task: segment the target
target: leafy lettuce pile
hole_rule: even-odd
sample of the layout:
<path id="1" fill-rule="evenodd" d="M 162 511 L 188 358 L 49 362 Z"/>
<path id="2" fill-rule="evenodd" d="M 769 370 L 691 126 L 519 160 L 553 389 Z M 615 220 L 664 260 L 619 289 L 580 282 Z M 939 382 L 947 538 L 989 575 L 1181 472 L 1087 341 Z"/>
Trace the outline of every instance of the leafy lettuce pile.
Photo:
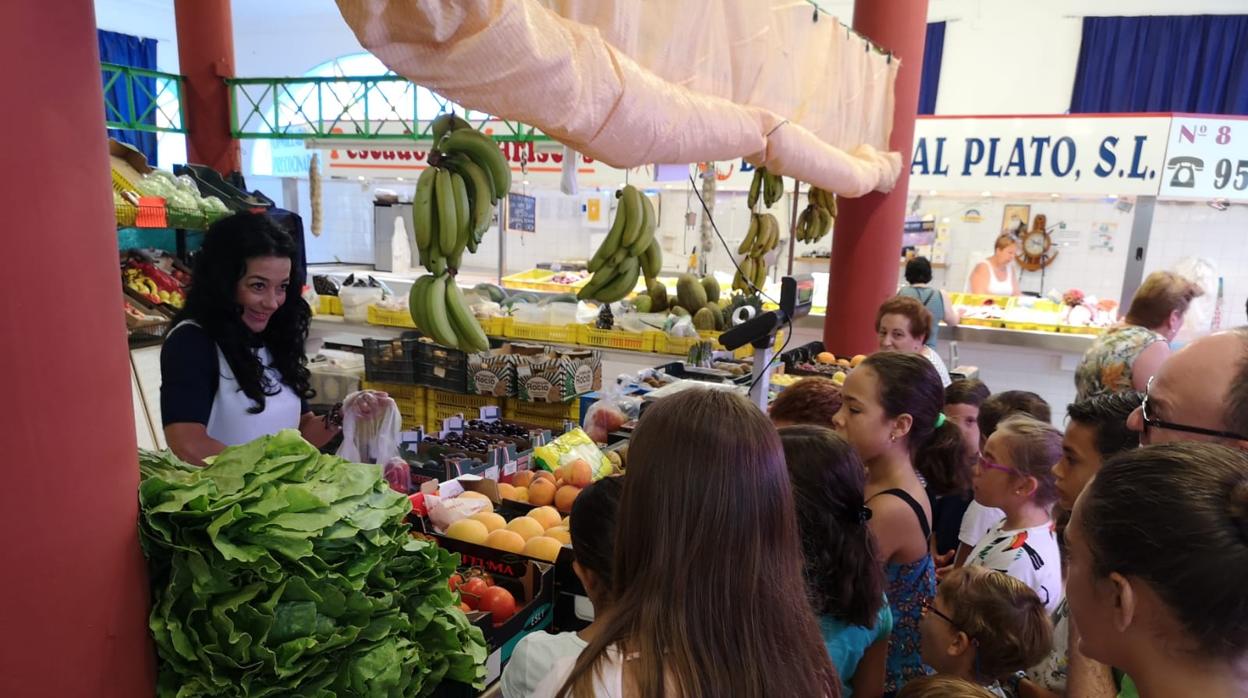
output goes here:
<path id="1" fill-rule="evenodd" d="M 153 586 L 153 604 L 149 621 L 160 659 L 158 696 L 173 698 L 208 696 L 427 696 L 445 679 L 481 686 L 487 652 L 481 632 L 467 621 L 446 584 L 459 556 L 410 537 L 404 519 L 410 508 L 409 500 L 389 488 L 377 469 L 321 454 L 292 429 L 223 451 L 208 468 L 193 468 L 167 453 L 141 453 L 140 532 Z"/>

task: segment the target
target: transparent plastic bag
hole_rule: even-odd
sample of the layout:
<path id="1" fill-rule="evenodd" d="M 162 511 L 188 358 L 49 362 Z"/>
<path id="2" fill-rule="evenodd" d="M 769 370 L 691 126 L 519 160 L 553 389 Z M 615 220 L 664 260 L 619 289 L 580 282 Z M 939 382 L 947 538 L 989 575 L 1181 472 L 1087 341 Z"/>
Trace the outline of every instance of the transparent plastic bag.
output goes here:
<path id="1" fill-rule="evenodd" d="M 617 384 L 605 389 L 598 401 L 591 405 L 585 416 L 584 428 L 588 436 L 597 443 L 605 444 L 610 433 L 619 429 L 622 425 L 639 416 L 641 404 L 641 397 L 625 395 L 622 387 Z"/>
<path id="2" fill-rule="evenodd" d="M 343 441 L 337 455 L 351 462 L 385 464 L 391 459 L 399 456 L 399 442 L 402 425 L 400 412 L 394 400 L 385 394 L 372 391 L 358 391 L 347 396 L 343 403 Z"/>
<path id="3" fill-rule="evenodd" d="M 614 466 L 584 430 L 577 428 L 568 432 L 546 445 L 534 449 L 534 456 L 539 467 L 554 472 L 579 460 L 589 464 L 592 479 L 596 480 L 612 473 Z"/>

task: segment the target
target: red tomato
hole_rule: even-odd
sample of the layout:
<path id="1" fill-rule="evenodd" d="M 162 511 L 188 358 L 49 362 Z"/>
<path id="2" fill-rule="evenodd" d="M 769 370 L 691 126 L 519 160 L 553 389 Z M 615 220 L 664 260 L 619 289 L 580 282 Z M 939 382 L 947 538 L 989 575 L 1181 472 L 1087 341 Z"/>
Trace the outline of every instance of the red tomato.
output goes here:
<path id="1" fill-rule="evenodd" d="M 495 625 L 500 625 L 516 613 L 516 602 L 512 594 L 502 587 L 494 586 L 487 589 L 482 596 L 478 605 L 478 610 L 491 613 Z"/>
<path id="2" fill-rule="evenodd" d="M 475 610 L 479 608 L 479 602 L 486 591 L 490 588 L 484 580 L 479 577 L 473 577 L 462 584 L 459 588 L 463 602 Z"/>
<path id="3" fill-rule="evenodd" d="M 453 573 L 449 579 L 448 584 L 451 591 L 458 591 L 464 580 L 462 575 L 458 573 Z"/>

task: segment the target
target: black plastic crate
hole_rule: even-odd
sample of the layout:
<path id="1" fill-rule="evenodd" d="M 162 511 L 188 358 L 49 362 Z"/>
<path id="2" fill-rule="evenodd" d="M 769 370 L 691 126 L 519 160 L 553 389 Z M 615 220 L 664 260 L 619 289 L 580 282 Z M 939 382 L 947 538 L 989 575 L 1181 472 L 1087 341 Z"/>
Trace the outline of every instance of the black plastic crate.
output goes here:
<path id="1" fill-rule="evenodd" d="M 450 392 L 467 393 L 467 354 L 460 350 L 428 342 L 420 342 L 416 350 L 416 382 L 422 385 Z"/>
<path id="2" fill-rule="evenodd" d="M 814 341 L 787 351 L 782 354 L 780 358 L 785 366 L 787 373 L 793 373 L 795 364 L 800 363 L 811 363 L 815 362 L 817 355 L 825 351 L 825 345 L 820 341 Z"/>
<path id="3" fill-rule="evenodd" d="M 378 339 L 363 339 L 365 359 L 365 375 L 367 381 L 408 384 L 417 384 L 417 349 L 421 345 L 419 332 L 405 332 L 397 339 L 384 340 Z"/>
<path id="4" fill-rule="evenodd" d="M 467 364 L 468 354 L 460 350 L 429 342 L 421 342 L 417 345 L 415 358 L 416 364 L 416 382 L 421 385 L 446 391 L 464 394 L 468 393 L 467 383 L 468 369 Z M 495 350 L 505 343 L 503 339 L 489 338 L 490 348 Z"/>

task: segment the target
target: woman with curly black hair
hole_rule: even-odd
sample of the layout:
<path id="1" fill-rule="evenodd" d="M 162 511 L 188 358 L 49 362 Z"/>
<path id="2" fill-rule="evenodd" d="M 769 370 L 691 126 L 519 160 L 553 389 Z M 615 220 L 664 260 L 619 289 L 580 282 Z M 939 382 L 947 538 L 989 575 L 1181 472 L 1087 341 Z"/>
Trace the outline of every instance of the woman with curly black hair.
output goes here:
<path id="1" fill-rule="evenodd" d="M 240 213 L 221 220 L 210 227 L 196 259 L 186 303 L 161 351 L 161 409 L 166 441 L 175 455 L 196 465 L 225 449 L 286 428 L 298 428 L 307 440 L 318 447 L 328 442 L 338 431 L 308 411 L 307 400 L 313 396 L 304 351 L 311 313 L 301 294 L 306 272 L 298 263 L 298 251 L 293 239 L 264 214 Z"/>

